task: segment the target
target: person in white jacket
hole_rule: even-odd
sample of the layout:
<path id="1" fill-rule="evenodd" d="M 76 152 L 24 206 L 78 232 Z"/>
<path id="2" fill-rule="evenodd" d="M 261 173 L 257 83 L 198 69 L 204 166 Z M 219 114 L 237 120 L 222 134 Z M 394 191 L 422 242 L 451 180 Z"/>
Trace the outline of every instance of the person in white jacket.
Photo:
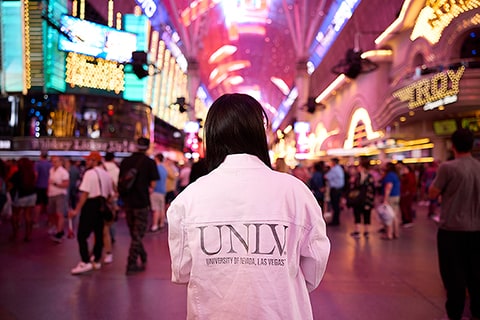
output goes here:
<path id="1" fill-rule="evenodd" d="M 187 297 L 187 319 L 314 319 L 309 296 L 309 292 L 317 288 L 325 272 L 330 249 L 330 242 L 326 234 L 326 228 L 321 209 L 312 193 L 304 183 L 291 175 L 275 171 L 271 167 L 265 130 L 268 119 L 260 103 L 246 94 L 224 94 L 214 102 L 208 112 L 204 127 L 208 173 L 189 185 L 172 203 L 167 212 L 169 224 L 169 242 L 173 282 L 188 284 Z"/>

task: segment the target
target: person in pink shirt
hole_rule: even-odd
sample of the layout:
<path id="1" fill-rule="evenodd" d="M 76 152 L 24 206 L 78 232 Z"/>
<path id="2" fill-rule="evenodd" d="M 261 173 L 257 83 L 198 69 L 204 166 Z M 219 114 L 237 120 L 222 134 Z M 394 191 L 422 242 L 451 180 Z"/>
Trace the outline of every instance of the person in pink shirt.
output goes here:
<path id="1" fill-rule="evenodd" d="M 52 156 L 51 158 L 52 166 L 49 171 L 49 179 L 47 192 L 48 198 L 47 212 L 54 217 L 50 220 L 55 222 L 56 232 L 51 238 L 54 241 L 58 243 L 62 242 L 64 236 L 65 216 L 67 212 L 68 202 L 69 172 L 62 166 L 62 159 L 58 156 Z"/>

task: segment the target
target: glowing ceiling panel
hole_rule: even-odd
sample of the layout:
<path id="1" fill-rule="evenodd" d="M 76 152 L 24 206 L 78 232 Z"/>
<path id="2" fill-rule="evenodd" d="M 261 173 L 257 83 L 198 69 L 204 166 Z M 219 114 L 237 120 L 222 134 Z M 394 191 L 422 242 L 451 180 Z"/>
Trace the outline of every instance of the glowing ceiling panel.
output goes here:
<path id="1" fill-rule="evenodd" d="M 237 51 L 237 47 L 232 45 L 223 45 L 223 46 L 214 52 L 210 57 L 208 61 L 209 64 L 217 63 L 221 61 L 227 57 L 232 55 Z"/>
<path id="2" fill-rule="evenodd" d="M 264 102 L 278 110 L 276 118 L 271 119 L 275 126 L 280 124 L 297 98 L 298 92 L 295 87 L 298 60 L 302 58 L 308 61 L 308 74 L 314 77 L 328 53 L 339 36 L 343 37 L 342 30 L 349 20 L 356 15 L 357 7 L 363 8 L 363 17 L 358 24 L 362 31 L 383 30 L 394 21 L 404 0 L 219 0 L 150 0 L 157 3 L 161 2 L 168 12 L 174 31 L 171 35 L 180 35 L 178 42 L 174 41 L 182 51 L 185 57 L 192 58 L 198 63 L 201 82 L 213 99 L 226 92 L 257 92 Z M 310 26 L 316 17 L 318 22 L 310 33 L 315 41 L 305 49 L 309 57 L 298 57 L 295 42 L 303 24 Z M 388 24 L 375 25 L 373 20 L 385 16 Z M 318 96 L 320 91 L 327 87 L 328 83 L 319 88 L 313 87 L 311 95 Z M 331 78 L 324 72 L 329 72 L 331 65 L 324 68 L 323 78 Z M 373 6 L 378 14 L 372 20 L 371 11 Z M 344 40 L 339 46 L 351 45 Z M 372 40 L 372 46 L 363 49 L 371 49 L 375 46 Z M 344 49 L 337 49 L 344 56 Z M 298 30 L 291 27 L 299 25 Z M 383 7 L 389 7 L 385 12 Z"/>

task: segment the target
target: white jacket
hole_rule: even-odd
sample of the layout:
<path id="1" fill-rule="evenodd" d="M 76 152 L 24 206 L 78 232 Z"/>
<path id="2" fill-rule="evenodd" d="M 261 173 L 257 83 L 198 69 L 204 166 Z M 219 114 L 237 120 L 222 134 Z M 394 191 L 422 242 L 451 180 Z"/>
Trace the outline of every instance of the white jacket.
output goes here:
<path id="1" fill-rule="evenodd" d="M 187 319 L 302 319 L 313 319 L 309 293 L 317 287 L 324 274 L 330 250 L 330 242 L 326 235 L 326 228 L 321 209 L 311 192 L 303 182 L 288 174 L 274 171 L 267 167 L 255 156 L 240 154 L 229 156 L 217 169 L 188 186 L 172 203 L 167 212 L 169 227 L 169 244 L 172 263 L 172 282 L 188 283 Z"/>

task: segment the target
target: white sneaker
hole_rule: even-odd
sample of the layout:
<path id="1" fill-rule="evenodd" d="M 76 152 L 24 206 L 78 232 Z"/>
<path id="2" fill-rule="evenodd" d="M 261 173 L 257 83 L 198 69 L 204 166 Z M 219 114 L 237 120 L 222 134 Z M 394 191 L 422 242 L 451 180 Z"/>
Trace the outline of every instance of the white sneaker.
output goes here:
<path id="1" fill-rule="evenodd" d="M 74 275 L 81 274 L 92 270 L 93 269 L 93 265 L 90 263 L 88 263 L 80 262 L 76 267 L 71 270 L 71 273 Z"/>
<path id="2" fill-rule="evenodd" d="M 102 264 L 100 263 L 102 262 L 91 262 L 93 269 L 97 270 L 101 269 Z"/>
<path id="3" fill-rule="evenodd" d="M 106 254 L 104 259 L 103 262 L 105 264 L 109 264 L 113 262 L 113 254 L 109 253 L 111 254 Z"/>

